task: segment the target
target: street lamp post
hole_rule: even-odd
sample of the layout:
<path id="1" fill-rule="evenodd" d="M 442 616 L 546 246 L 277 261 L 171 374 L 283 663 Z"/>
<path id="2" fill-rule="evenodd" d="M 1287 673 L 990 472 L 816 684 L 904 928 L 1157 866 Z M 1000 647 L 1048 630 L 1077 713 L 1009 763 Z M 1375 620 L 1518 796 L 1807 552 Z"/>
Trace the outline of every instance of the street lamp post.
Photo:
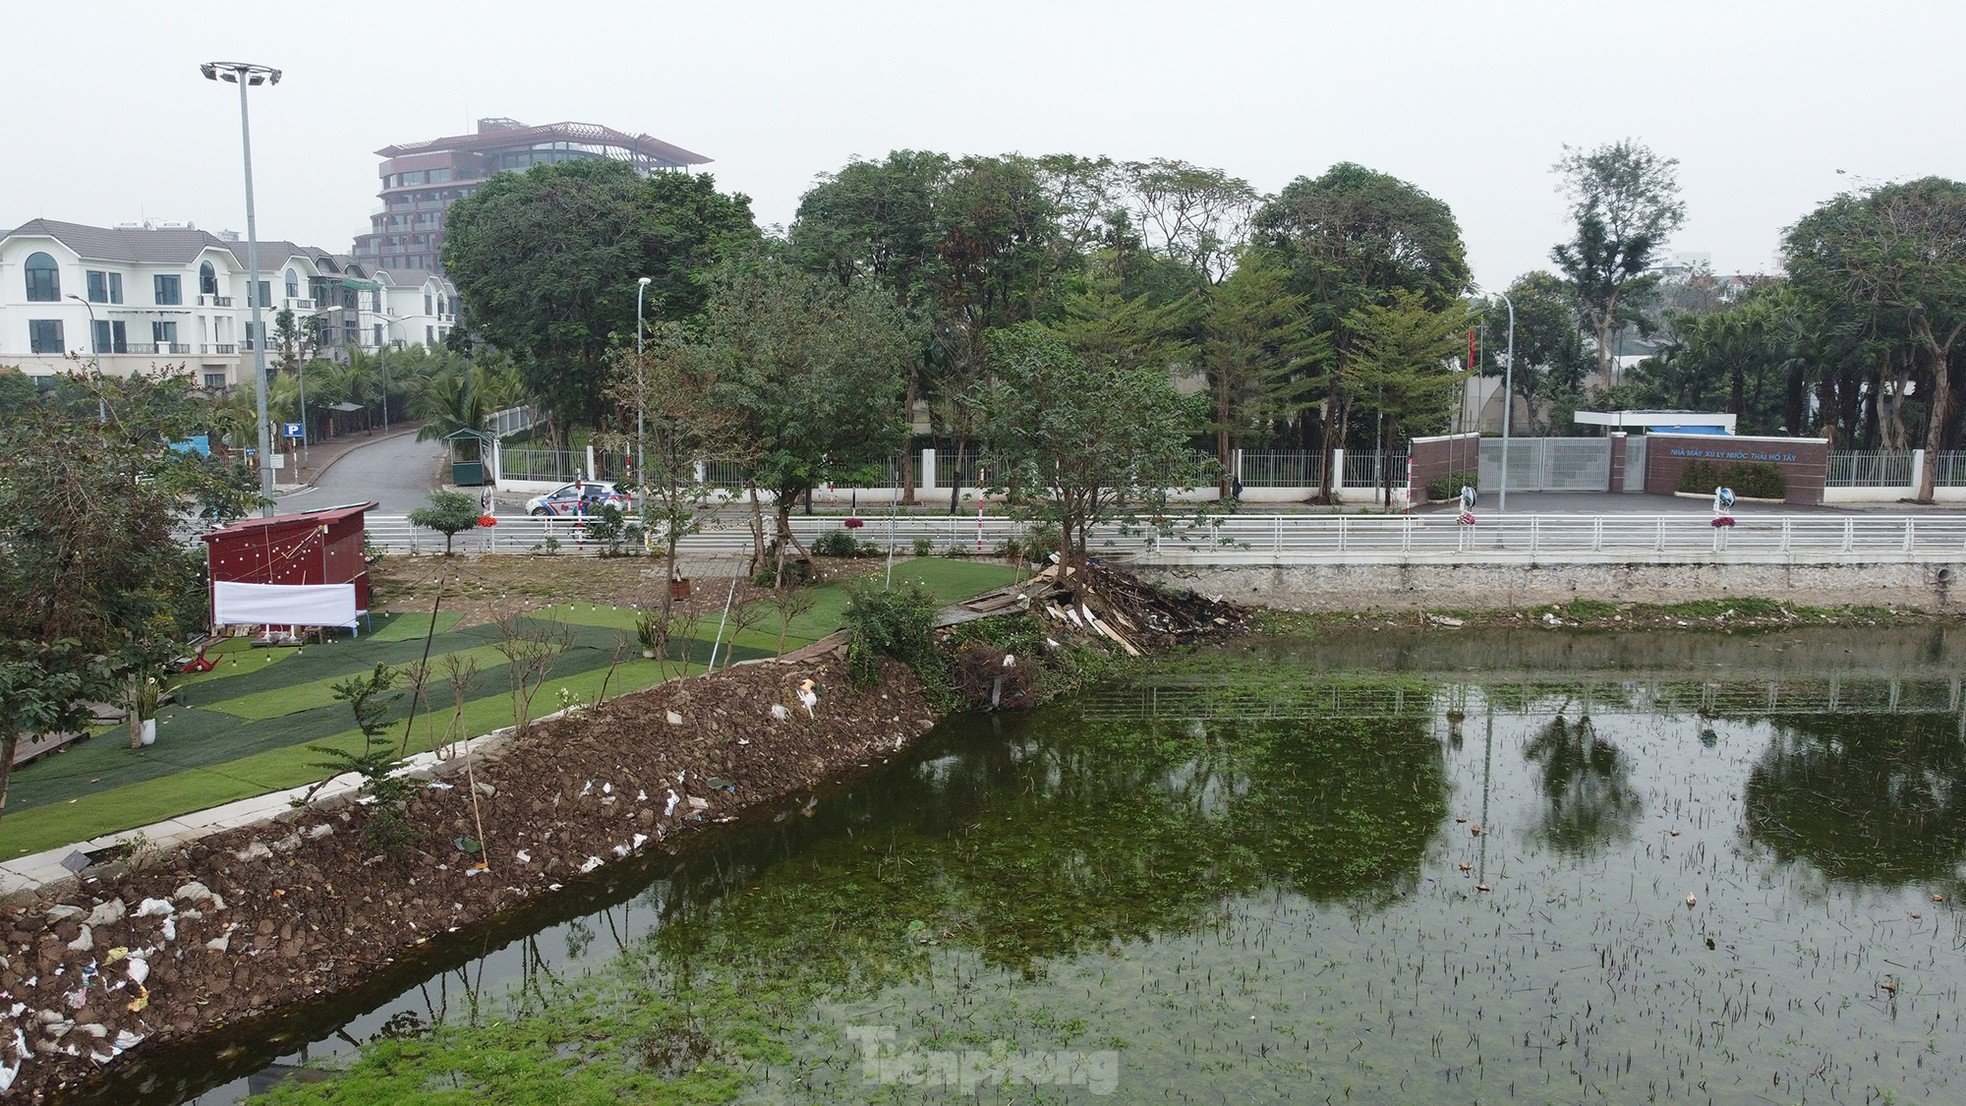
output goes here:
<path id="1" fill-rule="evenodd" d="M 636 471 L 636 481 L 642 492 L 642 500 L 645 510 L 647 502 L 647 488 L 645 468 L 644 365 L 643 354 L 644 342 L 643 307 L 645 290 L 652 282 L 652 278 L 645 276 L 638 278 L 636 317 L 637 328 L 636 355 L 637 408 Z"/>
<path id="2" fill-rule="evenodd" d="M 209 62 L 201 65 L 201 72 L 207 79 L 237 84 L 239 88 L 248 244 L 249 292 L 255 361 L 257 436 L 260 464 L 260 491 L 263 501 L 262 514 L 271 515 L 274 484 L 271 431 L 267 411 L 268 387 L 266 353 L 267 336 L 264 329 L 253 187 L 247 90 L 251 86 L 277 84 L 282 75 L 280 70 L 260 65 L 240 62 Z"/>
<path id="3" fill-rule="evenodd" d="M 1505 374 L 1501 461 L 1501 470 L 1498 495 L 1498 513 L 1505 513 L 1508 476 L 1508 463 L 1513 401 L 1512 383 L 1515 319 L 1512 301 L 1505 292 L 1497 292 L 1507 306 L 1508 314 L 1507 351 L 1505 357 Z"/>
<path id="4" fill-rule="evenodd" d="M 87 311 L 90 321 L 90 328 L 92 359 L 92 365 L 100 376 L 100 363 L 101 343 L 97 336 L 96 323 L 92 303 L 81 296 L 71 293 L 66 297 L 75 300 L 83 305 Z M 106 423 L 106 402 L 103 396 L 98 394 L 99 423 Z"/>
<path id="5" fill-rule="evenodd" d="M 382 378 L 382 417 L 383 429 L 386 435 L 389 428 L 389 385 L 386 356 L 388 344 L 388 328 L 390 324 L 386 318 L 383 324 L 384 329 L 383 340 L 378 347 L 378 365 Z"/>

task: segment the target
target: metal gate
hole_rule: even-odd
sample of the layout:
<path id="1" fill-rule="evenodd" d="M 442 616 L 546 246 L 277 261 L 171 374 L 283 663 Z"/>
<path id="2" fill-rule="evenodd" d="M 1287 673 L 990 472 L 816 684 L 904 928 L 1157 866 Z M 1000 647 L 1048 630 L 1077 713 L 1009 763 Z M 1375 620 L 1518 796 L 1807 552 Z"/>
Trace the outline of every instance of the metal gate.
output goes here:
<path id="1" fill-rule="evenodd" d="M 1646 478 L 1647 440 L 1644 435 L 1633 435 L 1626 438 L 1626 447 L 1624 460 L 1623 491 L 1628 494 L 1645 492 Z"/>
<path id="2" fill-rule="evenodd" d="M 1511 438 L 1508 443 L 1508 488 L 1512 491 L 1609 491 L 1611 440 L 1607 438 Z M 1501 439 L 1485 438 L 1480 441 L 1480 486 L 1485 490 L 1501 487 L 1503 443 Z"/>

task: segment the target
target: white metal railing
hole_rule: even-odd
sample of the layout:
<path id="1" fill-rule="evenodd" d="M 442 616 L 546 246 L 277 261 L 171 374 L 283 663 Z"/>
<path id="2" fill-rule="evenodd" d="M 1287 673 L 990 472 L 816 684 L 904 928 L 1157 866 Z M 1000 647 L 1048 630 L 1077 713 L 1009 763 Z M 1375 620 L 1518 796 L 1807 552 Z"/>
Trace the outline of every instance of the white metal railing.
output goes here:
<path id="1" fill-rule="evenodd" d="M 493 412 L 486 420 L 485 429 L 496 437 L 503 438 L 531 428 L 542 420 L 539 411 L 532 405 L 522 405 Z"/>
<path id="2" fill-rule="evenodd" d="M 1828 455 L 1825 487 L 1903 487 L 1912 484 L 1913 456 L 1912 451 L 1833 451 Z"/>
<path id="3" fill-rule="evenodd" d="M 1174 563 L 1312 563 L 1321 561 L 1408 560 L 1445 563 L 1495 561 L 1675 562 L 1691 558 L 1768 562 L 1966 560 L 1966 516 L 1868 516 L 1776 515 L 1742 517 L 1733 528 L 1715 528 L 1706 515 L 1483 515 L 1475 526 L 1460 526 L 1451 512 L 1420 516 L 1230 515 L 1199 524 L 1171 520 L 1169 533 L 1110 525 L 1095 529 L 1087 545 L 1090 553 Z M 996 553 L 1026 532 L 1027 525 L 1009 518 L 969 516 L 868 517 L 852 534 L 861 542 L 902 551 Z M 478 553 L 597 553 L 608 547 L 592 538 L 592 523 L 580 519 L 513 516 L 456 536 L 455 550 Z M 443 535 L 411 525 L 401 516 L 371 516 L 367 524 L 370 543 L 393 552 L 442 552 Z M 749 548 L 751 537 L 741 512 L 720 514 L 710 530 L 686 539 L 682 549 L 693 554 L 739 553 Z M 838 517 L 793 516 L 792 530 L 804 543 L 843 525 Z"/>
<path id="4" fill-rule="evenodd" d="M 1935 485 L 1941 487 L 1966 487 L 1966 451 L 1948 451 L 1935 454 Z"/>

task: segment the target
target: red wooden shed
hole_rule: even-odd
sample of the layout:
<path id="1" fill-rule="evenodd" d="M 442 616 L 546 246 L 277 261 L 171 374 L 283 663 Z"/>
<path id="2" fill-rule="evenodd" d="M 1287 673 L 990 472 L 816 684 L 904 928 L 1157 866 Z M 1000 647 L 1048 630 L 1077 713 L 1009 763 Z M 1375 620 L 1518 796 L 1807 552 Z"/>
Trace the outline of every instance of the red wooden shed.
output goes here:
<path id="1" fill-rule="evenodd" d="M 243 520 L 202 535 L 206 544 L 214 625 L 238 624 L 280 626 L 347 625 L 369 609 L 369 579 L 364 553 L 365 513 L 378 505 L 372 501 L 298 513 Z M 352 614 L 345 601 L 351 584 L 353 595 Z"/>

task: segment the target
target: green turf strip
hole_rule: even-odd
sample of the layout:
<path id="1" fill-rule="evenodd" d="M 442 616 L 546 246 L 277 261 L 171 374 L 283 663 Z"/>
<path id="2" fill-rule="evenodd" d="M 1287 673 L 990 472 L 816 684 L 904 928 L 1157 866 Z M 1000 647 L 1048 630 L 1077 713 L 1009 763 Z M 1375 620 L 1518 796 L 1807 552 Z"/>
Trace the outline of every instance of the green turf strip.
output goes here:
<path id="1" fill-rule="evenodd" d="M 242 638 L 227 639 L 208 654 L 220 663 L 212 673 L 189 675 L 176 682 L 188 704 L 169 706 L 161 713 L 157 745 L 132 751 L 120 726 L 16 772 L 0 827 L 0 859 L 15 857 L 321 778 L 325 773 L 308 743 L 358 741 L 345 705 L 331 700 L 331 684 L 380 663 L 403 666 L 421 658 L 429 617 L 406 614 L 378 620 L 377 633 L 300 648 L 254 649 Z M 582 602 L 550 608 L 571 630 L 575 644 L 534 702 L 535 714 L 558 710 L 560 686 L 591 702 L 627 631 L 630 649 L 608 687 L 611 695 L 657 683 L 657 665 L 641 659 L 632 644 L 633 610 Z M 945 604 L 1011 581 L 1012 569 L 988 562 L 931 558 L 898 563 L 895 578 L 918 580 Z M 466 705 L 463 731 L 473 736 L 511 724 L 505 665 L 496 663 L 481 670 L 479 689 Z M 791 622 L 786 648 L 796 648 L 838 629 L 847 600 L 843 587 L 827 585 L 815 590 L 815 608 Z M 482 660 L 500 637 L 495 625 L 457 628 L 454 615 L 439 615 L 431 659 L 455 651 Z M 450 720 L 450 696 L 438 669 L 425 697 L 433 709 L 420 715 L 411 749 L 420 751 Z M 772 655 L 778 644 L 777 619 L 768 614 L 754 628 L 736 637 L 737 659 Z M 692 644 L 691 660 L 700 665 L 709 656 L 708 640 Z M 717 615 L 703 618 L 699 631 L 706 639 L 716 633 Z M 405 696 L 390 716 L 399 728 L 408 704 Z"/>
<path id="2" fill-rule="evenodd" d="M 364 635 L 366 639 L 382 641 L 421 640 L 427 633 L 431 620 L 427 614 L 416 612 L 407 612 L 380 617 L 375 620 L 377 628 L 372 634 Z M 437 631 L 440 635 L 454 628 L 462 615 L 450 612 L 442 612 L 437 617 Z"/>
<path id="3" fill-rule="evenodd" d="M 17 810 L 10 797 L 7 814 L 0 821 L 0 860 L 13 858 L 280 789 L 298 786 L 326 777 L 319 753 L 296 743 L 201 767 L 179 770 L 165 766 L 156 777 L 121 786 L 98 786 L 72 799 Z M 489 732 L 511 724 L 511 706 L 503 684 L 489 692 L 467 703 L 461 729 L 472 736 Z M 534 700 L 535 715 L 559 710 L 558 689 L 564 687 L 588 702 L 596 696 L 607 673 L 605 664 L 577 673 L 556 674 Z M 659 683 L 656 664 L 638 658 L 619 667 L 609 683 L 609 697 Z M 420 713 L 409 751 L 423 752 L 442 739 L 450 720 L 449 704 L 441 704 L 428 718 Z M 350 727 L 308 742 L 358 749 L 360 734 Z M 166 738 L 161 735 L 154 749 L 165 748 Z M 400 721 L 391 733 L 401 735 Z"/>

